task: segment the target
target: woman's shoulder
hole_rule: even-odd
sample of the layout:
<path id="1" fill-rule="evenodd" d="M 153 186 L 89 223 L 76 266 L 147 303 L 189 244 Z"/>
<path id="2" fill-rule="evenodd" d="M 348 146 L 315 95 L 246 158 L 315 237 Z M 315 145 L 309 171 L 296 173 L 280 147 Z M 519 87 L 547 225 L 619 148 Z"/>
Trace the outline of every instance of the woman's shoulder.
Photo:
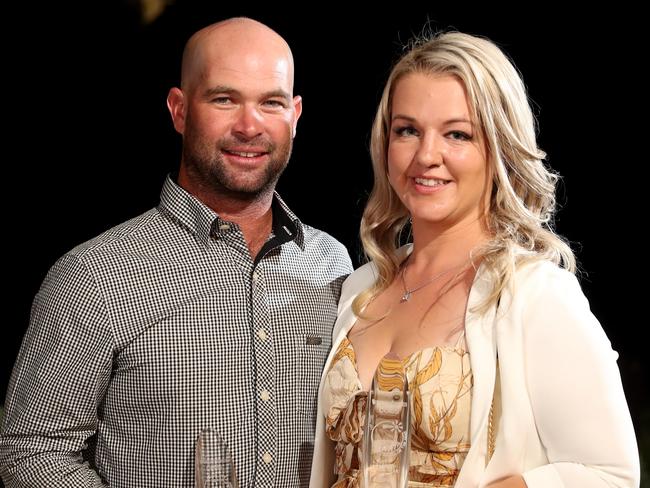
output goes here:
<path id="1" fill-rule="evenodd" d="M 602 358 L 617 357 L 612 351 L 611 344 L 598 320 L 591 310 L 590 304 L 574 274 L 552 262 L 544 260 L 524 264 L 517 269 L 513 287 L 509 287 L 506 313 L 511 319 L 503 322 L 524 329 L 522 336 L 529 347 L 529 352 L 538 347 L 548 352 L 546 358 L 569 351 L 576 357 L 586 357 L 590 354 L 597 354 Z"/>
<path id="2" fill-rule="evenodd" d="M 359 267 L 354 272 L 350 274 L 343 284 L 341 298 L 347 297 L 358 294 L 374 285 L 379 276 L 377 267 L 373 261 L 370 261 Z M 397 255 L 399 259 L 405 258 L 412 250 L 412 244 L 408 244 L 397 249 Z"/>
<path id="3" fill-rule="evenodd" d="M 517 265 L 513 278 L 514 284 L 517 289 L 524 287 L 545 288 L 556 287 L 565 288 L 574 288 L 579 285 L 575 275 L 566 269 L 551 261 L 546 259 L 538 259 Z"/>
<path id="4" fill-rule="evenodd" d="M 369 262 L 357 268 L 357 269 L 347 277 L 342 286 L 341 299 L 351 295 L 356 295 L 362 291 L 372 286 L 375 282 L 378 276 L 377 268 L 373 262 Z"/>
<path id="5" fill-rule="evenodd" d="M 519 265 L 513 277 L 512 286 L 508 287 L 511 303 L 520 306 L 529 311 L 533 310 L 548 317 L 558 315 L 589 314 L 589 303 L 575 275 L 562 267 L 548 260 L 537 260 Z"/>

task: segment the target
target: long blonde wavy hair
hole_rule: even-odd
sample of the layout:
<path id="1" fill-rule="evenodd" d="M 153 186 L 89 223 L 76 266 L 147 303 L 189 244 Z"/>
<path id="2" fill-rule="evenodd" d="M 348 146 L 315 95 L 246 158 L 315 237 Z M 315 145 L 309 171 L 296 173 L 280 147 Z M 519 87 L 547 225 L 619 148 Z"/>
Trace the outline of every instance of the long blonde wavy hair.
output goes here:
<path id="1" fill-rule="evenodd" d="M 517 70 L 502 51 L 490 40 L 458 32 L 446 32 L 414 43 L 393 68 L 385 86 L 373 124 L 370 147 L 374 176 L 374 185 L 361 221 L 360 234 L 366 257 L 376 265 L 378 277 L 374 285 L 354 299 L 353 310 L 358 314 L 376 296 L 388 287 L 398 274 L 402 259 L 397 251 L 401 234 L 409 222 L 408 212 L 389 183 L 387 175 L 387 156 L 391 116 L 392 96 L 397 82 L 410 73 L 456 76 L 465 86 L 474 123 L 484 134 L 488 154 L 487 163 L 492 169 L 492 189 L 487 221 L 492 239 L 472 256 L 473 260 L 482 262 L 494 278 L 492 291 L 478 310 L 484 311 L 497 301 L 504 287 L 508 285 L 517 266 L 527 261 L 547 259 L 575 273 L 575 258 L 570 248 L 553 230 L 553 218 L 556 204 L 555 190 L 559 175 L 544 165 L 545 153 L 537 147 L 534 117 L 529 104 L 524 84 Z"/>

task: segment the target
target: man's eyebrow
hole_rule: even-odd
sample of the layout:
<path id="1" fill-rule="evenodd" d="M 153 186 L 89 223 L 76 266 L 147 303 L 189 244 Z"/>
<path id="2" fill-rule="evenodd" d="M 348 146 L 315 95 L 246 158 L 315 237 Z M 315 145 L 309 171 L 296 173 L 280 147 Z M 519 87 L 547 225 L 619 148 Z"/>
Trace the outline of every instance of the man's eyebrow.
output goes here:
<path id="1" fill-rule="evenodd" d="M 225 85 L 218 85 L 207 89 L 203 94 L 207 97 L 215 96 L 219 94 L 229 94 L 238 93 L 238 90 L 232 87 Z"/>
<path id="2" fill-rule="evenodd" d="M 225 85 L 217 85 L 206 90 L 204 94 L 205 97 L 208 98 L 222 94 L 226 94 L 230 95 L 235 94 L 240 94 L 239 90 L 238 90 L 233 87 Z M 290 101 L 292 98 L 290 94 L 284 90 L 280 89 L 275 89 L 262 94 L 262 99 L 278 97 Z"/>
<path id="3" fill-rule="evenodd" d="M 289 93 L 284 90 L 280 89 L 275 89 L 277 90 L 272 90 L 267 92 L 263 94 L 263 98 L 271 98 L 278 97 L 283 98 L 288 101 L 292 99 L 292 97 Z"/>

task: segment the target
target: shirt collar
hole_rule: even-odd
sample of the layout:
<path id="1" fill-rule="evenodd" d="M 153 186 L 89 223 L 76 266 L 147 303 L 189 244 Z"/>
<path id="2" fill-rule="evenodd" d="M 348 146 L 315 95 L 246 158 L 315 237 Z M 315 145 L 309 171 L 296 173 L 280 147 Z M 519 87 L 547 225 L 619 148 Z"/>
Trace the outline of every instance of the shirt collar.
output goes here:
<path id="1" fill-rule="evenodd" d="M 170 173 L 166 178 L 161 191 L 159 210 L 170 218 L 190 231 L 207 247 L 212 236 L 218 236 L 220 227 L 230 223 L 218 217 L 219 215 L 195 197 L 178 185 Z M 305 249 L 303 224 L 280 197 L 278 193 L 274 192 L 272 204 L 273 225 L 272 230 L 276 237 L 285 237 L 287 241 L 292 240 L 304 251 Z"/>
<path id="2" fill-rule="evenodd" d="M 283 232 L 289 239 L 287 240 L 293 240 L 300 248 L 303 252 L 305 249 L 303 225 L 296 215 L 290 209 L 277 192 L 274 192 L 274 196 L 272 204 L 273 220 L 273 232 L 276 236 L 280 236 Z"/>

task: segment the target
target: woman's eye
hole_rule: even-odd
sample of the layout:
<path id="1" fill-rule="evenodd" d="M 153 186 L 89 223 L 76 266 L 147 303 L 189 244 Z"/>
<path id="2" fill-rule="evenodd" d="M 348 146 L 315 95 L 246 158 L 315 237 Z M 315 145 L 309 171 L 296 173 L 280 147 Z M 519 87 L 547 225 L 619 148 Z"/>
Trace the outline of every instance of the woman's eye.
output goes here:
<path id="1" fill-rule="evenodd" d="M 449 133 L 449 137 L 456 140 L 471 140 L 472 136 L 462 131 L 452 131 Z"/>
<path id="2" fill-rule="evenodd" d="M 401 127 L 398 127 L 394 129 L 394 133 L 399 136 L 401 137 L 417 135 L 417 132 L 413 127 L 409 126 L 405 126 Z"/>

